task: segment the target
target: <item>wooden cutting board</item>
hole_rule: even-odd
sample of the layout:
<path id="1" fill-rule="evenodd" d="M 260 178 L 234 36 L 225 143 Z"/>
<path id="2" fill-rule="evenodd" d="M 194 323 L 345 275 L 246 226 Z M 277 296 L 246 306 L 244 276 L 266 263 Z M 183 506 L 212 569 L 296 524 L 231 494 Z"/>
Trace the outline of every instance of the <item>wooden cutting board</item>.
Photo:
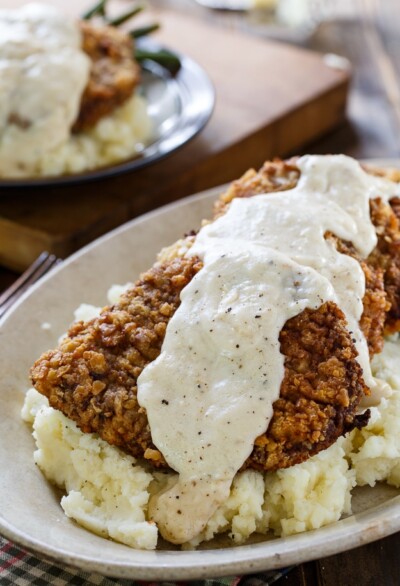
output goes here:
<path id="1" fill-rule="evenodd" d="M 202 133 L 179 151 L 158 163 L 139 171 L 115 178 L 70 187 L 0 190 L 0 264 L 18 270 L 24 269 L 43 249 L 64 257 L 100 235 L 129 219 L 171 201 L 238 177 L 249 167 L 261 165 L 268 158 L 306 151 L 306 145 L 339 124 L 344 119 L 349 72 L 327 66 L 322 56 L 294 47 L 254 38 L 204 23 L 170 11 L 161 11 L 155 16 L 162 24 L 162 31 L 157 34 L 159 41 L 193 58 L 207 71 L 215 86 L 217 98 L 215 110 L 210 121 Z M 83 2 L 73 0 L 71 10 L 81 11 Z M 22 1 L 7 0 L 13 6 Z"/>

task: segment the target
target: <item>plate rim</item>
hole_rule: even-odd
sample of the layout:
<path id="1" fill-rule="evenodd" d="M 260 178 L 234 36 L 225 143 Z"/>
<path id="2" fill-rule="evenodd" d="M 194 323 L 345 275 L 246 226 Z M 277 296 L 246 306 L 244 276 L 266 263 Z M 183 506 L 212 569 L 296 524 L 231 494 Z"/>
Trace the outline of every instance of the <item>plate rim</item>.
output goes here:
<path id="1" fill-rule="evenodd" d="M 229 548 L 208 549 L 189 551 L 158 550 L 154 551 L 138 550 L 143 558 L 149 557 L 148 561 L 143 559 L 133 563 L 100 561 L 90 556 L 70 554 L 60 548 L 56 549 L 39 540 L 29 540 L 20 532 L 9 529 L 7 523 L 3 523 L 0 516 L 0 527 L 4 536 L 33 554 L 52 563 L 65 565 L 88 572 L 95 572 L 106 576 L 120 578 L 158 581 L 169 580 L 190 580 L 247 574 L 280 569 L 350 550 L 395 533 L 400 529 L 400 494 L 385 503 L 320 528 L 306 532 L 311 538 L 312 543 L 306 545 L 308 552 L 299 559 L 299 553 L 303 554 L 304 547 L 297 547 L 298 536 L 302 534 L 268 540 L 260 543 L 240 545 Z M 350 534 L 345 526 L 355 519 L 358 529 Z M 265 546 L 276 545 L 271 557 L 265 558 Z M 326 542 L 321 538 L 325 534 L 330 535 L 332 526 L 336 529 L 333 539 Z M 377 518 L 375 524 L 369 523 L 369 517 L 375 517 L 377 512 L 382 514 L 383 519 Z M 180 564 L 168 565 L 169 561 L 180 557 Z M 280 543 L 285 546 L 283 550 L 279 550 Z M 193 563 L 192 556 L 200 558 Z M 248 564 L 244 570 L 243 564 Z M 209 557 L 215 558 L 210 562 Z"/>
<path id="2" fill-rule="evenodd" d="M 71 554 L 59 548 L 52 547 L 35 538 L 30 537 L 10 526 L 0 512 L 0 530 L 5 537 L 42 558 L 86 571 L 99 572 L 105 575 L 121 578 L 134 578 L 146 580 L 183 580 L 232 575 L 232 573 L 246 574 L 272 569 L 277 569 L 346 551 L 395 533 L 400 529 L 400 494 L 380 504 L 315 530 L 283 538 L 274 539 L 254 544 L 240 545 L 233 548 L 188 551 L 156 551 L 132 550 L 145 559 L 133 563 L 117 562 L 108 563 L 92 556 Z M 135 229 L 135 225 L 147 221 L 163 212 L 173 211 L 177 206 L 191 206 L 194 202 L 203 200 L 211 202 L 217 193 L 224 189 L 225 184 L 204 191 L 153 210 L 120 226 L 92 242 L 72 255 L 62 264 L 25 294 L 15 306 L 0 322 L 0 326 L 7 321 L 23 302 L 38 288 L 54 274 L 75 261 L 103 241 L 115 237 L 125 231 Z M 394 158 L 381 160 L 373 159 L 361 161 L 367 164 L 396 168 L 400 167 L 400 160 Z M 298 543 L 299 536 L 308 535 L 310 543 Z M 330 537 L 327 543 L 323 538 L 327 533 Z M 174 560 L 174 565 L 167 564 Z M 175 563 L 178 557 L 180 563 Z M 352 531 L 347 530 L 349 525 Z"/>

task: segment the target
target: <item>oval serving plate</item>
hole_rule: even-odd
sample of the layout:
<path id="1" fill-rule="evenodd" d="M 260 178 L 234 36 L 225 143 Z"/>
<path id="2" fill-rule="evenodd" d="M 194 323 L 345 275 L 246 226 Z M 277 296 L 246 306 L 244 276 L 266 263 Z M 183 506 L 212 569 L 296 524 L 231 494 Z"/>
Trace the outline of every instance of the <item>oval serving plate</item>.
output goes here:
<path id="1" fill-rule="evenodd" d="M 78 526 L 64 515 L 59 503 L 59 496 L 33 463 L 34 444 L 30 428 L 20 419 L 20 412 L 28 382 L 29 367 L 41 352 L 55 345 L 58 337 L 72 320 L 72 312 L 82 302 L 104 305 L 107 290 L 111 284 L 131 281 L 152 264 L 160 248 L 171 243 L 187 231 L 198 226 L 202 218 L 210 217 L 212 203 L 222 188 L 217 188 L 167 206 L 132 221 L 91 244 L 72 256 L 33 287 L 0 322 L 0 367 L 2 374 L 0 386 L 0 533 L 28 550 L 53 561 L 115 577 L 146 580 L 191 580 L 213 576 L 234 575 L 282 567 L 333 554 L 381 538 L 400 529 L 400 491 L 386 485 L 357 489 L 353 494 L 353 515 L 323 528 L 282 539 L 271 538 L 232 548 L 224 548 L 215 543 L 207 544 L 207 549 L 192 551 L 163 550 L 141 551 L 99 537 Z"/>
<path id="2" fill-rule="evenodd" d="M 23 187 L 58 186 L 97 180 L 137 170 L 154 163 L 171 154 L 195 137 L 204 127 L 212 115 L 215 101 L 215 90 L 206 72 L 193 60 L 187 56 L 176 53 L 181 62 L 181 68 L 174 77 L 163 67 L 149 60 L 143 62 L 142 82 L 137 91 L 148 101 L 148 112 L 153 124 L 154 132 L 150 143 L 137 156 L 115 164 L 76 174 L 18 179 L 0 178 L 0 193 L 2 188 Z M 158 51 L 164 48 L 152 41 L 142 40 L 137 46 L 153 51 Z"/>

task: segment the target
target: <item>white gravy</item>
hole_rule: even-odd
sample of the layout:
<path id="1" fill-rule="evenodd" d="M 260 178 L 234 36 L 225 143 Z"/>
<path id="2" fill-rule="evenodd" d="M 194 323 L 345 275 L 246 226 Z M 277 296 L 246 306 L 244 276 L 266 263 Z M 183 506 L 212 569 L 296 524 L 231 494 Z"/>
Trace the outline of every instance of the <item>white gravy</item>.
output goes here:
<path id="1" fill-rule="evenodd" d="M 70 129 L 78 114 L 83 91 L 88 81 L 91 60 L 81 50 L 81 36 L 77 23 L 60 12 L 53 5 L 29 4 L 17 10 L 0 10 L 0 175 L 25 176 L 34 170 L 37 160 L 68 140 Z"/>
<path id="2" fill-rule="evenodd" d="M 355 160 L 342 156 L 306 156 L 297 161 L 301 174 L 297 187 L 289 191 L 233 200 L 225 214 L 201 230 L 188 254 L 199 256 L 205 265 L 182 292 L 180 306 L 169 323 L 160 356 L 145 368 L 138 380 L 138 400 L 146 408 L 154 443 L 163 454 L 170 467 L 179 473 L 173 485 L 151 499 L 149 512 L 165 538 L 176 543 L 188 541 L 200 532 L 218 506 L 227 498 L 233 477 L 251 453 L 255 439 L 267 429 L 283 377 L 284 365 L 279 343 L 279 334 L 286 321 L 307 308 L 317 308 L 328 299 L 336 302 L 346 315 L 349 329 L 357 347 L 366 382 L 376 393 L 380 387 L 371 374 L 366 341 L 359 327 L 365 284 L 364 274 L 358 262 L 349 256 L 340 254 L 323 236 L 329 231 L 352 243 L 364 258 L 376 245 L 377 237 L 369 215 L 369 198 L 381 196 L 386 201 L 400 190 L 393 183 L 367 175 Z"/>

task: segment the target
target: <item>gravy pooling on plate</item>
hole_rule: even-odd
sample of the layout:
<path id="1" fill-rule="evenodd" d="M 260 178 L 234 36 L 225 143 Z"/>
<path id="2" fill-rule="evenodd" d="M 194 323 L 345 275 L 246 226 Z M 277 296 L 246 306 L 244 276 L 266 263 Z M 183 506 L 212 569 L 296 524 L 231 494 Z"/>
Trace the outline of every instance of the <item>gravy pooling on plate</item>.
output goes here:
<path id="1" fill-rule="evenodd" d="M 366 382 L 376 403 L 386 389 L 371 374 L 367 343 L 359 325 L 363 309 L 365 277 L 358 261 L 350 256 L 341 254 L 325 236 L 328 231 L 353 245 L 363 259 L 376 247 L 377 237 L 370 217 L 369 200 L 379 196 L 385 200 L 393 196 L 393 183 L 367 174 L 356 161 L 344 156 L 306 156 L 296 162 L 301 174 L 296 188 L 274 195 L 265 195 L 233 200 L 226 214 L 202 229 L 188 255 L 198 256 L 205 266 L 182 291 L 180 305 L 168 325 L 160 356 L 144 369 L 138 380 L 138 401 L 147 411 L 153 441 L 171 467 L 179 473 L 179 478 L 163 492 L 154 496 L 150 504 L 150 515 L 156 522 L 163 536 L 174 543 L 184 543 L 200 533 L 215 510 L 227 498 L 233 478 L 252 451 L 255 439 L 267 429 L 283 377 L 283 356 L 280 352 L 279 333 L 287 320 L 308 308 L 316 309 L 329 300 L 335 302 L 345 314 Z"/>

